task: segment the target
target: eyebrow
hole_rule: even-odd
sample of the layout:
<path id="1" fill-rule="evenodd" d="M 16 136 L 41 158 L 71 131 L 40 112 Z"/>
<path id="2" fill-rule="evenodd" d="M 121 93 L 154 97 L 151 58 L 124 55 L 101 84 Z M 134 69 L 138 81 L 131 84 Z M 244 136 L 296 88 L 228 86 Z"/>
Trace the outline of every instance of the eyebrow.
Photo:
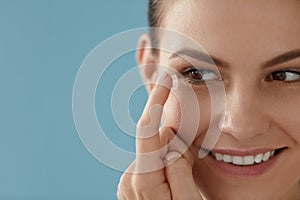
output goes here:
<path id="1" fill-rule="evenodd" d="M 263 62 L 262 68 L 266 68 L 280 64 L 293 60 L 299 57 L 300 57 L 300 49 L 296 49 L 291 51 L 290 51 L 277 56 L 274 58 L 264 63 Z"/>
<path id="2" fill-rule="evenodd" d="M 200 60 L 209 64 L 215 64 L 220 67 L 228 68 L 229 66 L 229 64 L 225 61 L 221 59 L 211 55 L 209 55 L 201 51 L 199 51 L 192 49 L 181 49 L 172 54 L 169 58 L 169 60 L 171 60 L 177 58 L 182 58 L 183 56 L 187 56 L 195 59 Z"/>
<path id="3" fill-rule="evenodd" d="M 177 58 L 182 58 L 184 55 L 195 59 L 200 60 L 209 64 L 216 64 L 218 67 L 229 68 L 230 64 L 227 62 L 221 59 L 211 55 L 209 55 L 201 51 L 199 51 L 192 49 L 182 49 L 170 55 L 169 60 L 171 60 Z M 297 49 L 290 51 L 277 56 L 265 62 L 260 66 L 263 68 L 267 68 L 290 61 L 300 57 L 300 49 Z"/>

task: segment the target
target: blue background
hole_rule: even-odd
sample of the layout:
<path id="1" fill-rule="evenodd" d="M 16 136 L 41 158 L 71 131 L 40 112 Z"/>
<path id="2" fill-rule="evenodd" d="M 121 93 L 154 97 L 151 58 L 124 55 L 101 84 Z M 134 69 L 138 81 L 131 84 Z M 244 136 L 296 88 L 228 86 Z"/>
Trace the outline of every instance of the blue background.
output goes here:
<path id="1" fill-rule="evenodd" d="M 93 48 L 111 35 L 133 28 L 146 26 L 147 0 L 20 0 L 0 0 L 0 127 L 0 199 L 6 200 L 29 199 L 74 199 L 115 199 L 116 188 L 121 173 L 105 166 L 90 155 L 81 142 L 75 128 L 72 113 L 72 90 L 77 71 L 84 59 Z M 134 150 L 134 142 L 132 138 L 120 138 L 117 133 L 109 136 L 112 141 L 129 150 Z M 135 63 L 133 54 L 129 54 L 123 61 L 125 69 L 132 67 Z M 120 131 L 112 125 L 111 118 L 102 117 L 104 122 L 112 132 Z M 136 119 L 142 109 L 143 103 L 132 107 L 131 111 Z M 146 95 L 143 90 L 134 95 L 140 99 L 145 99 Z M 110 96 L 110 87 L 107 87 L 107 96 Z"/>

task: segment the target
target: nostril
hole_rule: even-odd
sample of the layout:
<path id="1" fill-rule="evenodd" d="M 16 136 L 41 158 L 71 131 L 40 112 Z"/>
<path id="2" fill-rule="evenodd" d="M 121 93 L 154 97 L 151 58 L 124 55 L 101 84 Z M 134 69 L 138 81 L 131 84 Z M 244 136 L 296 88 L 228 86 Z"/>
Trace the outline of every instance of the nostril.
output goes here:
<path id="1" fill-rule="evenodd" d="M 246 106 L 235 106 L 237 107 L 232 106 L 225 111 L 223 118 L 219 120 L 218 125 L 219 129 L 225 134 L 230 135 L 234 137 L 239 140 L 246 140 L 258 136 L 256 135 L 266 134 L 270 133 L 271 122 L 267 116 L 259 109 L 254 106 L 250 108 L 250 105 Z"/>

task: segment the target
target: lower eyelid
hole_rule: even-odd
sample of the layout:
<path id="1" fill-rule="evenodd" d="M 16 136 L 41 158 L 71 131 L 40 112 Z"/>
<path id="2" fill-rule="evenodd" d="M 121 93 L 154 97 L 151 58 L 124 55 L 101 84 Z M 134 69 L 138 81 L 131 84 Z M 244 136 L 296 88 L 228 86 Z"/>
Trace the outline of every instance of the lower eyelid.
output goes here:
<path id="1" fill-rule="evenodd" d="M 184 81 L 185 81 L 192 85 L 204 85 L 205 83 L 205 81 L 194 81 L 188 78 L 189 77 L 182 76 L 178 79 Z"/>

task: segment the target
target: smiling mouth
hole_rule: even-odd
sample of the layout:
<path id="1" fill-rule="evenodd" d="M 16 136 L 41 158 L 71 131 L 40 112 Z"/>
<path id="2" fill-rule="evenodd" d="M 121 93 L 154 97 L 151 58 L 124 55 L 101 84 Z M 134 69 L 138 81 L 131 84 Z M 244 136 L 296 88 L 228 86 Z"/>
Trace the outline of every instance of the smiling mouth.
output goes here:
<path id="1" fill-rule="evenodd" d="M 223 173 L 228 174 L 234 176 L 257 176 L 262 174 L 269 170 L 273 166 L 274 166 L 278 159 L 284 154 L 288 147 L 282 147 L 284 148 L 272 149 L 268 148 L 252 150 L 244 151 L 230 150 L 212 149 L 207 156 L 207 160 L 210 165 L 217 170 Z"/>
<path id="2" fill-rule="evenodd" d="M 267 151 L 263 153 L 259 153 L 251 155 L 252 154 L 243 156 L 226 154 L 227 153 L 222 153 L 211 151 L 209 154 L 213 157 L 218 161 L 220 161 L 234 165 L 242 166 L 246 166 L 259 164 L 263 162 L 267 162 L 269 159 L 278 154 L 283 150 L 286 148 L 279 148 L 281 149 L 270 150 L 272 151 Z"/>

